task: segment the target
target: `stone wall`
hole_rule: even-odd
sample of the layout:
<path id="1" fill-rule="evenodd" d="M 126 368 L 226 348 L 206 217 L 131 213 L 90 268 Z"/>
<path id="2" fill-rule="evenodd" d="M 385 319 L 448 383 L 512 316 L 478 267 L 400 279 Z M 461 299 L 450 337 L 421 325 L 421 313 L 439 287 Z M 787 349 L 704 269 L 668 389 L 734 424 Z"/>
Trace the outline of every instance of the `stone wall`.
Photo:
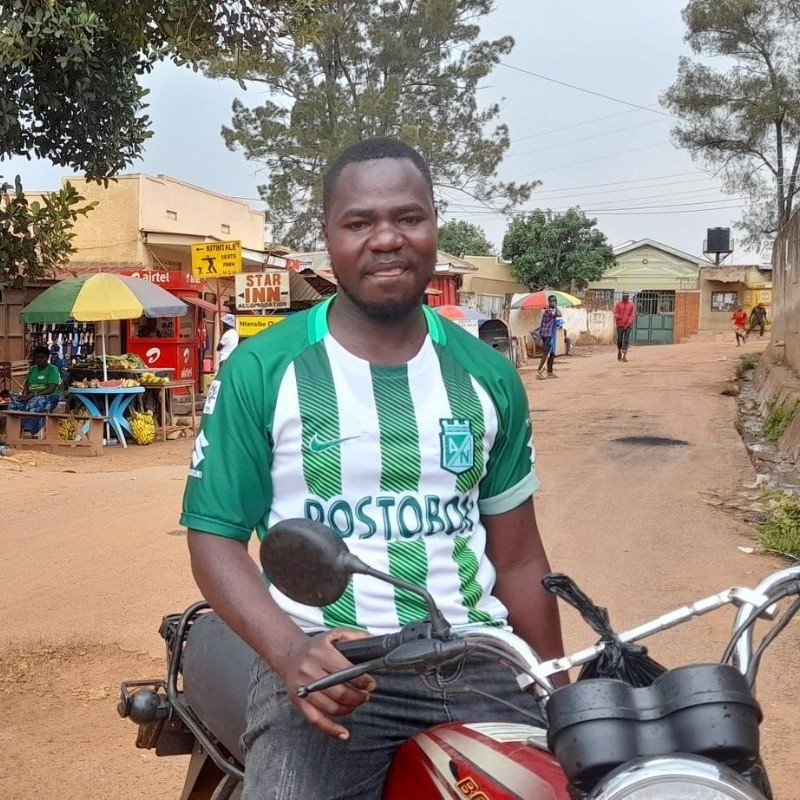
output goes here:
<path id="1" fill-rule="evenodd" d="M 772 336 L 773 346 L 781 346 L 786 361 L 795 371 L 800 372 L 800 212 L 795 212 L 776 238 L 773 249 L 772 298 L 773 305 Z"/>

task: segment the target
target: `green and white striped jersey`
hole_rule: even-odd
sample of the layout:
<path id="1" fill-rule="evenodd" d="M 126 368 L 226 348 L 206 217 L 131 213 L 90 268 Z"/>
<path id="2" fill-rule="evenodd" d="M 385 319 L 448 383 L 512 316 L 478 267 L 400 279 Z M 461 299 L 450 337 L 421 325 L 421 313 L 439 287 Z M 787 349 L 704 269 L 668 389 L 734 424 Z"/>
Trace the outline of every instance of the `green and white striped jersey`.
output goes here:
<path id="1" fill-rule="evenodd" d="M 210 391 L 191 461 L 181 523 L 192 529 L 248 541 L 254 528 L 261 539 L 272 525 L 287 518 L 303 517 L 323 522 L 344 538 L 350 550 L 373 567 L 428 588 L 451 624 L 505 624 L 507 611 L 492 593 L 496 573 L 486 554 L 486 532 L 480 516 L 504 513 L 528 499 L 538 486 L 527 398 L 514 366 L 490 347 L 425 307 L 429 333 L 419 353 L 408 363 L 396 366 L 377 366 L 348 353 L 330 334 L 326 323 L 330 300 L 289 319 L 238 346 Z M 426 616 L 425 604 L 415 595 L 364 576 L 355 576 L 342 599 L 320 610 L 295 603 L 271 587 L 276 602 L 307 632 L 336 627 L 362 628 L 379 635 Z"/>

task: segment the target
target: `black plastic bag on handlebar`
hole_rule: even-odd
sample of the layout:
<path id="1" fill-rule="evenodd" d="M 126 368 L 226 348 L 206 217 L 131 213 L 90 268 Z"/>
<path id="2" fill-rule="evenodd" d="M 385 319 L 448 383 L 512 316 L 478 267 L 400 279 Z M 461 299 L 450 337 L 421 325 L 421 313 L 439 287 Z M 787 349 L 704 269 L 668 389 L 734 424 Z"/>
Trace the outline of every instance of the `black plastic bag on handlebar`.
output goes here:
<path id="1" fill-rule="evenodd" d="M 596 605 L 592 601 L 568 576 L 561 573 L 550 573 L 543 578 L 542 583 L 547 590 L 577 609 L 583 618 L 594 631 L 601 636 L 600 642 L 605 644 L 603 651 L 594 659 L 583 666 L 577 680 L 596 678 L 610 678 L 622 680 L 634 687 L 647 687 L 660 675 L 666 671 L 664 667 L 648 656 L 648 651 L 644 646 L 620 641 L 611 627 L 607 609 Z"/>

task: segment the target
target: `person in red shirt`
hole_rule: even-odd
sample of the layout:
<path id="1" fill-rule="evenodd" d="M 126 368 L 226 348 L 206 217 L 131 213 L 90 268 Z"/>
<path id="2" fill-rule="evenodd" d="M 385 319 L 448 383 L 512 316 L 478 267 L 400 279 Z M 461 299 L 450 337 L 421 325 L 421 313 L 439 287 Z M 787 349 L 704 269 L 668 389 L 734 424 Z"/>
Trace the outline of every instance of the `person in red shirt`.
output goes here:
<path id="1" fill-rule="evenodd" d="M 747 314 L 741 306 L 732 314 L 732 319 L 733 323 L 737 346 L 741 346 L 741 342 L 746 342 L 746 334 L 745 329 L 747 321 Z"/>
<path id="2" fill-rule="evenodd" d="M 630 338 L 631 331 L 635 321 L 636 315 L 636 309 L 634 303 L 630 301 L 630 296 L 628 292 L 623 292 L 622 296 L 622 300 L 617 302 L 614 306 L 614 316 L 617 333 L 617 341 L 618 353 L 617 357 L 619 361 L 627 361 L 627 354 Z"/>

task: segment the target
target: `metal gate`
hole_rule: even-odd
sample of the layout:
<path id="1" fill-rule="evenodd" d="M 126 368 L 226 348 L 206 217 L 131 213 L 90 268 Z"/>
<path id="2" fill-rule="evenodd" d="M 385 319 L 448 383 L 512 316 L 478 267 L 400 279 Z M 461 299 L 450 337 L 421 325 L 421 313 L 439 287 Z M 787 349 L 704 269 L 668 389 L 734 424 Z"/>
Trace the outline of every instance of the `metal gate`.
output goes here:
<path id="1" fill-rule="evenodd" d="M 667 344 L 674 342 L 674 323 L 675 291 L 662 291 L 650 290 L 638 292 L 634 297 L 637 313 L 633 334 L 633 340 L 640 343 Z"/>

